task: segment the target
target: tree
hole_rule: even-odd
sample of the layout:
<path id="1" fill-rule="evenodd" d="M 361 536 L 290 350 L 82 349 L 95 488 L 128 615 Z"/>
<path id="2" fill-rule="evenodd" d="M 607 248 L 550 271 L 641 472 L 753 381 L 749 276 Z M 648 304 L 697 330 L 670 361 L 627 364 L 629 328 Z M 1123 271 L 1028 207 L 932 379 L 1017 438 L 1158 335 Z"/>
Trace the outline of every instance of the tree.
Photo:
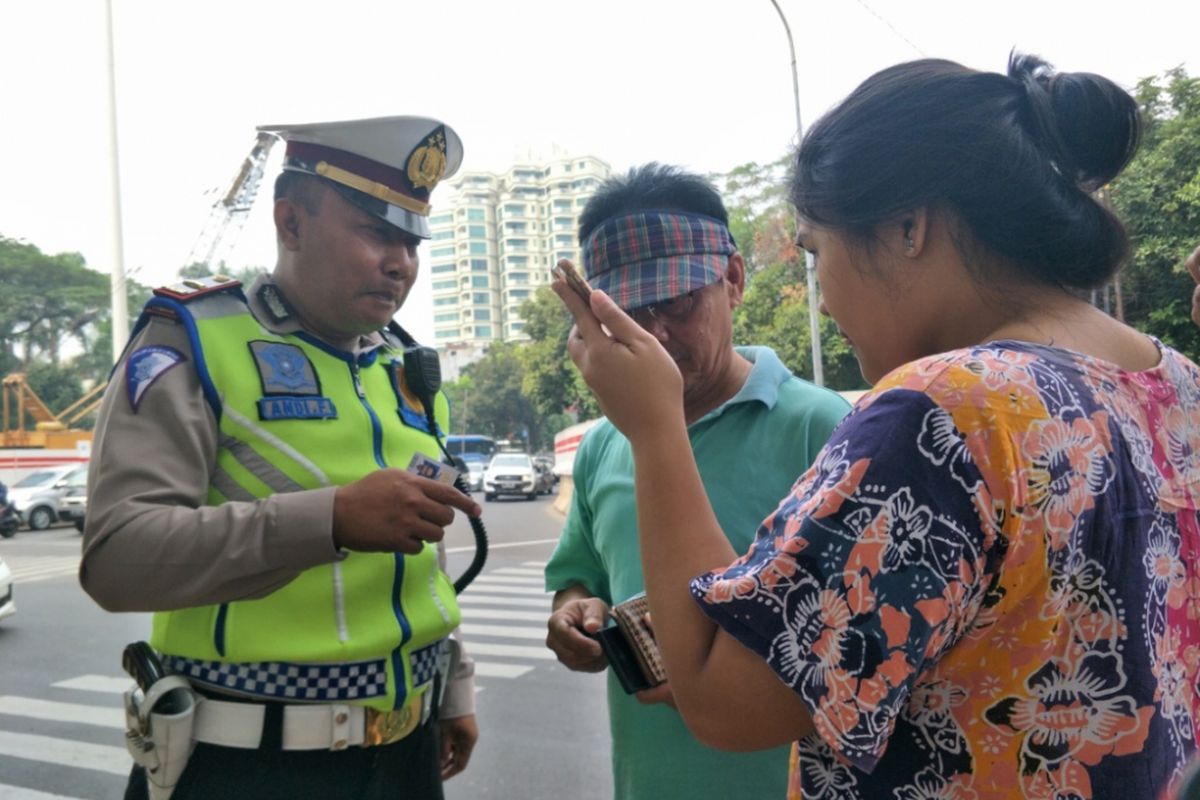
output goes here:
<path id="1" fill-rule="evenodd" d="M 557 416 L 569 421 L 552 429 L 556 431 L 577 421 L 599 415 L 599 409 L 589 389 L 567 354 L 566 345 L 572 322 L 570 314 L 549 287 L 540 287 L 532 298 L 519 306 L 519 313 L 525 324 L 524 332 L 530 337 L 530 342 L 520 350 L 524 371 L 522 389 L 538 415 L 548 422 Z"/>
<path id="2" fill-rule="evenodd" d="M 1133 255 L 1120 275 L 1126 322 L 1156 337 L 1194 360 L 1200 359 L 1200 333 L 1190 319 L 1190 299 L 1194 283 L 1183 268 L 1183 261 L 1200 240 L 1200 79 L 1190 78 L 1181 67 L 1158 77 L 1143 79 L 1134 91 L 1142 112 L 1144 135 L 1139 154 L 1122 175 L 1109 187 L 1113 204 L 1125 222 L 1134 243 Z"/>
<path id="3" fill-rule="evenodd" d="M 510 342 L 493 342 L 483 358 L 467 366 L 462 372 L 470 381 L 469 413 L 473 432 L 506 439 L 518 439 L 535 449 L 544 444 L 543 427 L 530 401 L 523 393 L 524 368 L 520 354 L 521 344 Z"/>
<path id="4" fill-rule="evenodd" d="M 0 237 L 0 284 L 6 288 L 0 295 L 0 364 L 6 372 L 42 360 L 58 365 L 65 345 L 73 341 L 83 350 L 92 343 L 97 323 L 106 316 L 108 308 L 108 279 L 104 275 L 85 268 L 83 257 L 76 253 L 65 253 L 52 256 L 43 253 L 34 245 Z"/>
<path id="5" fill-rule="evenodd" d="M 795 242 L 795 215 L 786 197 L 786 174 L 791 157 L 789 153 L 768 164 L 747 163 L 739 166 L 714 181 L 723 191 L 729 213 L 731 230 L 747 265 L 747 287 L 742 306 L 734 313 L 734 341 L 738 344 L 769 345 L 795 374 L 811 379 L 813 373 L 810 321 L 804 255 Z M 820 325 L 823 368 L 827 385 L 839 391 L 866 388 L 856 360 L 831 320 L 823 319 Z"/>

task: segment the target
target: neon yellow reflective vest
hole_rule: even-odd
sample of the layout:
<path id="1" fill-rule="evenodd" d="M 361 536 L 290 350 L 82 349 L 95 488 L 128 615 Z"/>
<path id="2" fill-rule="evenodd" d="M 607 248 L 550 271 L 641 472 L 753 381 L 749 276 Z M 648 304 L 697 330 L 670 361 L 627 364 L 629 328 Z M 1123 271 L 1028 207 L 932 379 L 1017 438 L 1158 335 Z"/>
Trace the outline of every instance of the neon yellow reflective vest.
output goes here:
<path id="1" fill-rule="evenodd" d="M 239 292 L 225 291 L 182 303 L 158 297 L 150 302 L 173 310 L 188 329 L 200 382 L 219 420 L 219 448 L 207 500 L 210 505 L 352 482 L 381 467 L 405 468 L 416 451 L 437 459 L 438 449 L 419 403 L 404 384 L 403 347 L 396 341 L 357 358 L 303 334 L 278 336 L 257 323 Z M 417 555 L 351 552 L 341 561 L 311 568 L 267 597 L 154 614 L 151 642 L 176 670 L 184 658 L 192 669 L 209 668 L 215 684 L 251 692 L 264 680 L 292 681 L 284 694 L 275 687 L 270 697 L 323 700 L 331 682 L 373 680 L 375 688 L 349 701 L 385 710 L 401 707 L 410 696 L 431 686 L 441 642 L 460 622 L 454 587 L 438 566 L 435 546 L 428 545 Z M 435 417 L 442 431 L 448 430 L 448 405 L 443 395 L 436 396 Z"/>

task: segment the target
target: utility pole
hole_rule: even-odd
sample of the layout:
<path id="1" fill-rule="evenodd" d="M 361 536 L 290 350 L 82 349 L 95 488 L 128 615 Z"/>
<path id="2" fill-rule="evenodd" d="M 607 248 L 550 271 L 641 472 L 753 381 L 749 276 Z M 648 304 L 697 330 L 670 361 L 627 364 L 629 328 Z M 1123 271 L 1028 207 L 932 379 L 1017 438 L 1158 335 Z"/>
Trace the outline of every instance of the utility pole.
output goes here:
<path id="1" fill-rule="evenodd" d="M 107 27 L 105 39 L 107 108 L 108 112 L 109 175 L 111 192 L 112 222 L 110 237 L 110 278 L 112 333 L 112 356 L 115 363 L 119 358 L 128 337 L 129 325 L 123 249 L 123 231 L 120 178 L 115 73 L 112 0 L 106 0 L 106 15 Z"/>
<path id="2" fill-rule="evenodd" d="M 811 253 L 805 251 L 805 266 L 807 285 L 807 299 L 809 310 L 810 331 L 813 367 L 813 382 L 819 386 L 824 386 L 821 342 L 820 338 L 819 315 L 817 307 L 818 302 L 814 261 Z M 803 139 L 803 131 L 795 50 L 789 24 L 777 0 L 770 0 L 780 18 L 785 30 L 791 59 L 791 68 L 796 124 L 797 143 Z"/>

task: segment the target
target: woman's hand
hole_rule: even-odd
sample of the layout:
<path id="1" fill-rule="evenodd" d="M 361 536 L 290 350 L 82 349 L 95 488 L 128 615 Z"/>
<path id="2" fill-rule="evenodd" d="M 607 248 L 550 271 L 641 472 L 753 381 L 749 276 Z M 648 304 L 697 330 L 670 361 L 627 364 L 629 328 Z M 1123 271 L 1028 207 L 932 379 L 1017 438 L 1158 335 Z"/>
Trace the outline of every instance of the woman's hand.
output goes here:
<path id="1" fill-rule="evenodd" d="M 592 291 L 589 305 L 561 278 L 556 278 L 551 286 L 573 315 L 575 323 L 568 340 L 568 352 L 595 396 L 605 416 L 632 442 L 672 425 L 684 425 L 683 386 L 679 369 L 658 340 L 642 328 L 601 291 Z"/>

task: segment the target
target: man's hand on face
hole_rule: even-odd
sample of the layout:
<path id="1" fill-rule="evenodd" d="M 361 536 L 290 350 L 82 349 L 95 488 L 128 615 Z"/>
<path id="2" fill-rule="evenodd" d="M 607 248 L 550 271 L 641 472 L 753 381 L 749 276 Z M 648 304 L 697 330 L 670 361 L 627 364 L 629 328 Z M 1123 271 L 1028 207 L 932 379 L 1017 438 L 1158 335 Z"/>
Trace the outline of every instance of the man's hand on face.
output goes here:
<path id="1" fill-rule="evenodd" d="M 358 551 L 395 552 L 414 554 L 420 551 L 426 542 L 438 542 L 444 537 L 444 528 L 454 520 L 454 508 L 474 517 L 481 513 L 477 503 L 454 487 L 398 469 L 381 469 L 355 482 L 338 488 L 334 503 L 333 536 L 335 547 Z"/>
<path id="2" fill-rule="evenodd" d="M 593 598 L 569 600 L 554 611 L 548 621 L 547 645 L 556 655 L 561 663 L 573 671 L 600 672 L 607 668 L 607 661 L 598 641 L 586 634 L 598 632 L 604 625 L 608 617 L 608 606 L 601 599 Z"/>

